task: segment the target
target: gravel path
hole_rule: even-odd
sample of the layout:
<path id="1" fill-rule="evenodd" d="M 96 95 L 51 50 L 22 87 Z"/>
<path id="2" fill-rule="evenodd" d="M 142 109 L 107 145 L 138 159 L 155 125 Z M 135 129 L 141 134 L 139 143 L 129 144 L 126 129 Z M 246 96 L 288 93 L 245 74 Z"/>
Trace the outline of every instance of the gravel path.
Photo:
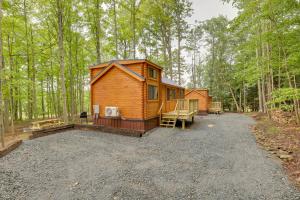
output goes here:
<path id="1" fill-rule="evenodd" d="M 141 138 L 137 138 L 87 131 L 70 131 L 25 142 L 16 150 L 0 160 L 0 199 L 25 199 L 34 200 L 55 199 L 59 200 L 78 199 L 129 199 L 211 199 L 230 200 L 241 199 L 300 200 L 300 192 L 295 190 L 288 181 L 281 168 L 279 163 L 268 157 L 267 153 L 258 147 L 248 127 L 254 123 L 251 118 L 236 114 L 225 114 L 220 116 L 210 115 L 206 117 L 197 117 L 194 124 L 187 130 L 159 128 Z"/>

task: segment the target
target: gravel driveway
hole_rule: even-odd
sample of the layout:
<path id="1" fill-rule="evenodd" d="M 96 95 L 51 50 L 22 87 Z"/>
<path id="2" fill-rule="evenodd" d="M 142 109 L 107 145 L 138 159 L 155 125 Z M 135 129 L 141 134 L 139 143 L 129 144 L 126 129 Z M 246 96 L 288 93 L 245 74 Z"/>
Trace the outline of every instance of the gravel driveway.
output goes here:
<path id="1" fill-rule="evenodd" d="M 225 114 L 220 116 L 210 115 L 206 117 L 197 117 L 194 124 L 187 130 L 159 128 L 141 138 L 135 138 L 89 131 L 70 131 L 25 142 L 16 150 L 0 160 L 0 199 L 24 199 L 35 200 L 54 199 L 61 200 L 76 199 L 80 200 L 87 199 L 164 199 L 227 199 L 231 200 L 240 199 L 254 199 L 286 200 L 300 199 L 300 192 L 295 190 L 288 181 L 281 168 L 279 163 L 268 156 L 268 153 L 259 148 L 249 130 L 249 125 L 255 123 L 251 118 L 236 114 Z"/>

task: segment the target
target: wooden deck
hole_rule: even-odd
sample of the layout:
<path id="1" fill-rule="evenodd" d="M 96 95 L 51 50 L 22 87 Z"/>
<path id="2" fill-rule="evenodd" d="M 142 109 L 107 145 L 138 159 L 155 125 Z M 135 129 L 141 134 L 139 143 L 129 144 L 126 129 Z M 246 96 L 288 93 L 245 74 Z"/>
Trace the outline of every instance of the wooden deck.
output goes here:
<path id="1" fill-rule="evenodd" d="M 160 116 L 160 125 L 164 127 L 175 127 L 177 119 L 182 121 L 182 129 L 185 129 L 185 122 L 188 120 L 193 121 L 194 117 L 198 112 L 198 99 L 178 99 L 176 105 L 175 109 L 173 111 L 165 113 L 161 113 L 160 114 L 161 108 L 159 112 Z M 163 105 L 164 104 L 162 104 L 161 109 Z"/>
<path id="2" fill-rule="evenodd" d="M 222 111 L 222 103 L 220 102 L 212 102 L 209 108 L 209 113 L 216 113 L 220 114 Z"/>

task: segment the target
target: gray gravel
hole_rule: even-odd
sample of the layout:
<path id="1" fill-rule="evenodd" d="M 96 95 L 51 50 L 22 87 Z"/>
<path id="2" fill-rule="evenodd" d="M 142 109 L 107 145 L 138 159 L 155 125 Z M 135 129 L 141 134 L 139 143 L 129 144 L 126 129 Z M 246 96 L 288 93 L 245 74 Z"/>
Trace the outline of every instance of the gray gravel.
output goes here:
<path id="1" fill-rule="evenodd" d="M 26 199 L 33 200 L 56 199 L 60 200 L 71 199 L 171 199 L 227 199 L 231 200 L 240 199 L 256 199 L 285 200 L 300 199 L 300 192 L 291 186 L 278 162 L 269 157 L 268 153 L 259 148 L 249 130 L 249 125 L 254 123 L 251 118 L 236 114 L 226 114 L 219 116 L 212 115 L 205 117 L 197 117 L 195 123 L 187 130 L 159 128 L 141 138 L 135 138 L 89 131 L 70 131 L 25 142 L 16 150 L 0 160 L 0 199 Z"/>

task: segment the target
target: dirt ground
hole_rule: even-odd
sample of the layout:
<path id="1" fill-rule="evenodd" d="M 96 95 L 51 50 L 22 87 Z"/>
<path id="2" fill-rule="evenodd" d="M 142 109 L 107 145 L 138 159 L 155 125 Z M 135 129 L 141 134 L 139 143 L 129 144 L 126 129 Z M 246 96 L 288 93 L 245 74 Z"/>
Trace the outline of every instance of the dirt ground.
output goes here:
<path id="1" fill-rule="evenodd" d="M 259 147 L 256 143 L 255 139 L 249 128 L 256 122 L 250 117 L 237 114 L 224 114 L 220 116 L 212 115 L 204 117 L 197 117 L 194 124 L 187 130 L 158 128 L 141 138 L 128 137 L 97 132 L 73 130 L 24 142 L 19 148 L 10 154 L 0 159 L 0 199 L 28 199 L 32 200 L 55 199 L 153 199 L 224 199 L 233 200 L 237 199 L 300 200 L 300 192 L 290 183 L 279 162 L 273 159 L 268 152 Z"/>
<path id="2" fill-rule="evenodd" d="M 265 115 L 256 113 L 251 116 L 258 122 L 253 127 L 253 131 L 255 134 L 258 143 L 264 147 L 268 151 L 272 154 L 280 159 L 286 172 L 289 176 L 291 181 L 300 189 L 300 126 L 291 120 L 289 113 L 279 112 L 281 111 L 277 111 L 273 113 L 273 119 L 271 120 Z"/>

